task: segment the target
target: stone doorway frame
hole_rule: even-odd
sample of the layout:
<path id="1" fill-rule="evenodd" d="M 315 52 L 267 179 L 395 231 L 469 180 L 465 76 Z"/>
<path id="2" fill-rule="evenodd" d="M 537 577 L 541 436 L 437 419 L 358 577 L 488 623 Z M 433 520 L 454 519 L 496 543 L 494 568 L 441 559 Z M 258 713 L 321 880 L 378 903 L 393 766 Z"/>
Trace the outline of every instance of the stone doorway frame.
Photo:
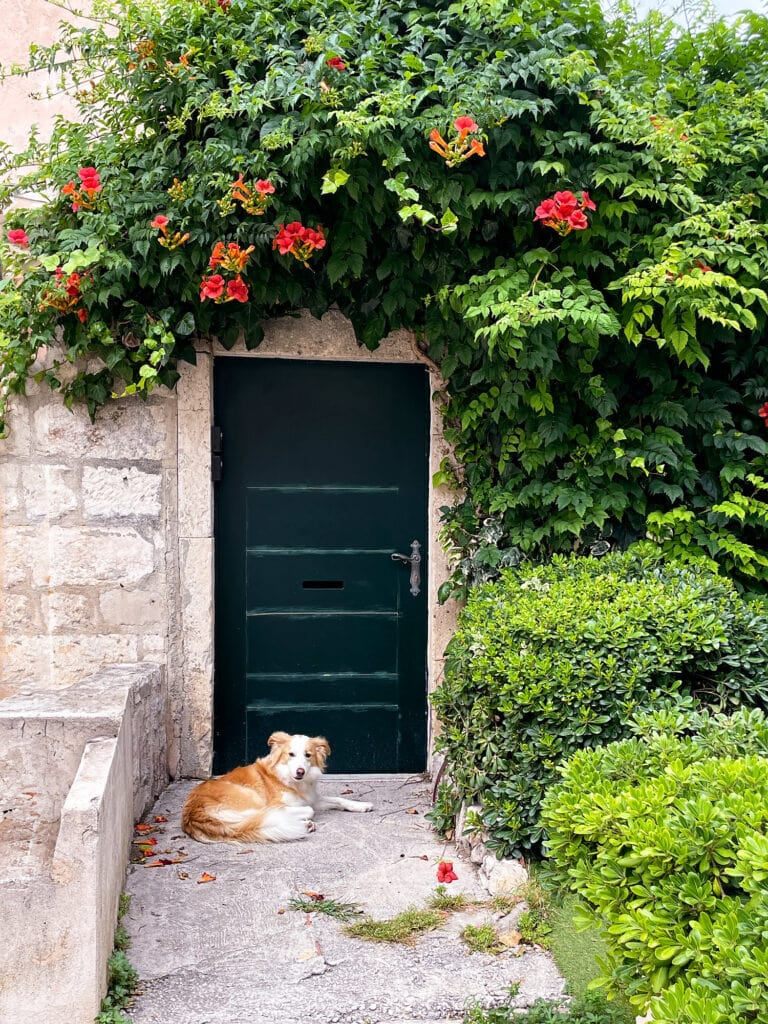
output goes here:
<path id="1" fill-rule="evenodd" d="M 320 321 L 306 314 L 266 322 L 264 339 L 259 347 L 249 352 L 241 342 L 228 351 L 216 342 L 198 346 L 197 365 L 184 364 L 178 386 L 177 444 L 178 448 L 178 490 L 176 527 L 178 550 L 179 584 L 180 679 L 169 681 L 173 702 L 180 710 L 179 775 L 204 778 L 210 776 L 213 750 L 214 624 L 214 549 L 210 438 L 213 415 L 213 360 L 230 357 L 299 359 L 383 363 L 425 363 L 430 367 L 432 394 L 444 385 L 433 365 L 415 349 L 410 333 L 402 330 L 387 337 L 373 353 L 357 343 L 350 323 L 340 313 L 329 312 Z M 439 540 L 440 506 L 451 503 L 451 493 L 445 488 L 434 488 L 431 479 L 450 450 L 443 436 L 441 409 L 433 397 L 430 404 L 427 597 L 428 603 L 427 679 L 428 693 L 437 686 L 443 674 L 443 652 L 455 625 L 456 604 L 438 605 L 437 587 L 448 577 L 448 562 Z M 434 715 L 430 714 L 428 737 L 428 766 L 432 760 L 435 729 Z"/>

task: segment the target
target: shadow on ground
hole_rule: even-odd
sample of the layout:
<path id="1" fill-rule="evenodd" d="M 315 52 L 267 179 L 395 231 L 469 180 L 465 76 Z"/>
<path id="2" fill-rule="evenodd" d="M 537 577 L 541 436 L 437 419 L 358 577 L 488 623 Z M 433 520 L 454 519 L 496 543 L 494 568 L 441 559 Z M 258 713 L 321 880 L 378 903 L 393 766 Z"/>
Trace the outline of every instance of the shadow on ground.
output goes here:
<path id="1" fill-rule="evenodd" d="M 507 1000 L 509 985 L 520 982 L 517 1006 L 560 995 L 564 984 L 549 956 L 538 950 L 511 950 L 497 956 L 468 952 L 450 924 L 417 938 L 413 945 L 369 943 L 345 936 L 341 922 L 325 916 L 286 910 L 290 898 L 308 890 L 360 905 L 367 915 L 386 918 L 410 906 L 423 907 L 436 887 L 436 861 L 445 856 L 454 861 L 459 878 L 449 889 L 479 900 L 487 899 L 472 865 L 459 859 L 430 829 L 424 815 L 429 805 L 429 787 L 420 777 L 328 776 L 322 785 L 326 792 L 373 802 L 375 811 L 364 815 L 330 810 L 318 815 L 316 831 L 300 842 L 247 847 L 199 844 L 182 835 L 179 823 L 182 803 L 193 783 L 175 783 L 162 796 L 145 821 L 164 818 L 147 837 L 157 839 L 147 858 L 130 866 L 125 890 L 133 897 L 125 923 L 133 943 L 128 954 L 141 979 L 141 991 L 127 1015 L 136 1024 L 322 1024 L 442 1022 L 460 1021 L 468 1004 L 499 1005 Z M 154 867 L 146 866 L 157 860 L 181 861 Z M 205 874 L 215 876 L 215 881 L 198 882 Z"/>

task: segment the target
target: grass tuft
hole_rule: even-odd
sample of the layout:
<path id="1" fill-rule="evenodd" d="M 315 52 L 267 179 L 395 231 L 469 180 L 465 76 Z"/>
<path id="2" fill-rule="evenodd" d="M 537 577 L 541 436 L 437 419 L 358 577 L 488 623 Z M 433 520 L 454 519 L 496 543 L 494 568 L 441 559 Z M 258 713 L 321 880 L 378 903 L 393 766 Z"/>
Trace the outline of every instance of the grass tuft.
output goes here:
<path id="1" fill-rule="evenodd" d="M 493 911 L 499 913 L 509 913 L 522 901 L 523 897 L 517 894 L 512 895 L 500 893 L 491 897 L 490 906 Z"/>
<path id="2" fill-rule="evenodd" d="M 351 937 L 378 942 L 395 942 L 411 944 L 417 934 L 435 929 L 444 921 L 444 915 L 435 909 L 422 909 L 410 907 L 391 919 L 379 920 L 368 918 L 345 927 L 345 933 Z"/>
<path id="3" fill-rule="evenodd" d="M 489 923 L 479 926 L 467 925 L 461 932 L 460 938 L 471 952 L 481 952 L 491 954 L 496 954 L 502 951 L 504 947 L 500 942 L 499 936 L 492 925 Z"/>
<path id="4" fill-rule="evenodd" d="M 330 898 L 315 899 L 300 896 L 291 898 L 287 905 L 289 910 L 311 913 L 321 913 L 339 920 L 346 921 L 363 912 L 358 904 L 349 902 L 343 902 Z"/>
<path id="5" fill-rule="evenodd" d="M 434 893 L 429 897 L 428 906 L 433 909 L 450 912 L 462 910 L 471 903 L 463 893 L 458 893 L 452 894 L 447 891 L 445 886 L 439 885 Z"/>

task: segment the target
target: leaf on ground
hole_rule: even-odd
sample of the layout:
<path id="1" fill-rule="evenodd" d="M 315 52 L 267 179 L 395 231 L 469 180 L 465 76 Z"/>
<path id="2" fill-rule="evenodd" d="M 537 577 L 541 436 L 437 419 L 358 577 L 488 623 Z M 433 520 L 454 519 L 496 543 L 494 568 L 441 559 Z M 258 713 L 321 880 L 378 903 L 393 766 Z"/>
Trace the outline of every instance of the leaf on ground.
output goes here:
<path id="1" fill-rule="evenodd" d="M 323 894 L 312 891 L 302 891 L 301 895 L 307 896 L 311 899 L 317 901 L 321 901 L 325 898 Z"/>
<path id="2" fill-rule="evenodd" d="M 143 847 L 149 847 L 153 846 L 157 844 L 157 839 L 153 837 L 140 837 L 137 839 L 133 839 L 133 843 Z"/>
<path id="3" fill-rule="evenodd" d="M 253 849 L 246 849 L 244 850 L 236 851 L 237 855 L 247 854 L 254 853 Z"/>
<path id="4" fill-rule="evenodd" d="M 346 789 L 341 792 L 341 795 L 349 795 L 353 794 L 354 791 L 351 789 Z"/>
<path id="5" fill-rule="evenodd" d="M 157 823 L 164 823 L 168 821 L 166 817 L 157 815 L 159 816 L 154 816 L 154 822 Z"/>
<path id="6" fill-rule="evenodd" d="M 150 824 L 140 823 L 135 825 L 135 831 L 141 833 L 151 832 L 154 831 L 154 827 Z"/>
<path id="7" fill-rule="evenodd" d="M 280 915 L 282 915 L 286 913 L 286 912 L 285 908 L 281 908 L 277 910 L 277 914 Z"/>
<path id="8" fill-rule="evenodd" d="M 177 871 L 177 876 L 180 880 L 184 880 L 188 878 L 189 874 L 187 872 Z"/>
<path id="9" fill-rule="evenodd" d="M 147 863 L 143 866 L 148 867 L 159 867 L 174 864 L 183 863 L 183 858 L 159 858 L 155 860 Z"/>
<path id="10" fill-rule="evenodd" d="M 406 809 L 406 813 L 411 815 L 415 815 L 420 814 L 418 810 L 414 808 Z"/>
<path id="11" fill-rule="evenodd" d="M 513 930 L 501 936 L 499 940 L 505 947 L 514 947 L 519 946 L 522 940 L 522 936 L 520 932 Z"/>
<path id="12" fill-rule="evenodd" d="M 217 876 L 204 872 L 201 876 L 197 881 L 198 885 L 199 884 L 215 881 Z"/>

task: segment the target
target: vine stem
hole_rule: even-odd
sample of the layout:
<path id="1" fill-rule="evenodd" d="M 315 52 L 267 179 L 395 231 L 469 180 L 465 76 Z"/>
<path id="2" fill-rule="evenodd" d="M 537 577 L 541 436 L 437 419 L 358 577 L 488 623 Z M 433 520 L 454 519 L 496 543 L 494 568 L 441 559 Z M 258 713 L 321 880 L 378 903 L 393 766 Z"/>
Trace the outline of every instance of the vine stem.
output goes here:
<path id="1" fill-rule="evenodd" d="M 545 262 L 542 262 L 533 279 L 529 290 L 529 294 L 533 295 L 539 278 L 546 264 Z"/>

